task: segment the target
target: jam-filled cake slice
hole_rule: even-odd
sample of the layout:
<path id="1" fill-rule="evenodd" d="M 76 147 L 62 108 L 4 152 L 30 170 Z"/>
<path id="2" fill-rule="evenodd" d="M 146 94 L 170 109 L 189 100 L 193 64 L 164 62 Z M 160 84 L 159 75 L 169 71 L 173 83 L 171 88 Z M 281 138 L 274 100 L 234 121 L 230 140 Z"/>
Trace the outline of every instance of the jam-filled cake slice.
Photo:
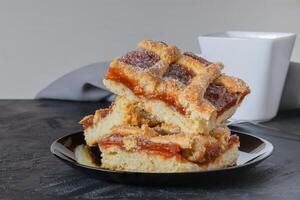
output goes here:
<path id="1" fill-rule="evenodd" d="M 230 130 L 226 127 L 219 127 L 212 131 L 210 136 L 206 135 L 200 135 L 172 134 L 166 135 L 161 133 L 154 128 L 151 128 L 146 125 L 141 128 L 127 126 L 115 127 L 110 134 L 101 139 L 99 143 L 99 147 L 101 152 L 101 167 L 116 170 L 134 171 L 143 172 L 179 172 L 196 171 L 216 169 L 235 165 L 238 155 L 239 142 L 238 137 L 234 135 L 230 135 Z"/>
<path id="2" fill-rule="evenodd" d="M 191 134 L 201 133 L 206 134 L 215 127 L 233 115 L 236 109 L 240 104 L 244 98 L 250 91 L 245 82 L 237 78 L 227 76 L 221 73 L 223 66 L 221 63 L 212 63 L 192 53 L 185 53 L 181 54 L 180 50 L 175 46 L 169 46 L 164 43 L 145 40 L 139 44 L 137 49 L 128 53 L 112 62 L 104 79 L 104 83 L 108 89 L 120 96 L 123 96 L 134 102 L 138 102 L 142 109 L 156 117 L 160 121 L 179 127 L 180 131 Z"/>

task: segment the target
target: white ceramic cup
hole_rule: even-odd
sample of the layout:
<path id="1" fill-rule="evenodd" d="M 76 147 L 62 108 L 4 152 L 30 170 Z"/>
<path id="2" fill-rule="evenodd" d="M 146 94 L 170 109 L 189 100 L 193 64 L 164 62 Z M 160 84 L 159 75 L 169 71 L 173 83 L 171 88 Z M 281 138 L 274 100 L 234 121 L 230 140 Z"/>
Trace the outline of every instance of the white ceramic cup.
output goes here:
<path id="1" fill-rule="evenodd" d="M 240 107 L 232 118 L 234 120 L 259 121 L 267 121 L 274 117 L 277 113 L 290 59 L 296 37 L 295 33 L 252 32 L 232 31 L 226 31 L 228 32 L 217 33 L 200 36 L 199 40 L 201 55 L 205 58 L 212 61 L 221 61 L 225 64 L 224 72 L 229 75 L 241 78 L 249 84 L 251 92 L 245 99 Z"/>

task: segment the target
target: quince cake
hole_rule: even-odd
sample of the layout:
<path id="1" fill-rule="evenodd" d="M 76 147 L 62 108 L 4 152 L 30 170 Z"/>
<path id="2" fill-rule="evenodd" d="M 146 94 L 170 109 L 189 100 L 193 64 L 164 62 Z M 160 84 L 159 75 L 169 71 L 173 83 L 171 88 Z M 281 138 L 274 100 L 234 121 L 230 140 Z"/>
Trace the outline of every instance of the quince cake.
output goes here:
<path id="1" fill-rule="evenodd" d="M 250 90 L 246 83 L 240 79 L 228 76 L 221 73 L 223 66 L 221 63 L 212 63 L 192 53 L 185 53 L 181 54 L 180 50 L 175 46 L 169 46 L 161 42 L 156 42 L 149 40 L 144 40 L 139 44 L 137 49 L 127 53 L 123 56 L 114 60 L 110 65 L 109 69 L 103 81 L 106 87 L 115 94 L 126 97 L 132 101 L 140 102 L 143 109 L 161 120 L 178 127 L 184 132 L 193 134 L 196 133 L 208 134 L 214 127 L 220 124 L 233 115 L 236 109 Z"/>
<path id="2" fill-rule="evenodd" d="M 96 110 L 95 114 L 84 117 L 80 122 L 83 127 L 86 146 L 81 146 L 76 149 L 76 153 L 79 163 L 116 170 L 120 170 L 144 172 L 176 172 L 197 171 L 224 168 L 235 164 L 238 158 L 239 138 L 235 135 L 231 135 L 230 130 L 222 123 L 232 116 L 250 90 L 246 83 L 240 79 L 225 75 L 221 71 L 223 67 L 222 63 L 214 63 L 192 53 L 183 53 L 175 46 L 170 46 L 162 42 L 157 42 L 149 40 L 143 40 L 139 44 L 137 49 L 129 52 L 117 59 L 113 60 L 103 81 L 107 88 L 118 96 L 109 108 Z"/>

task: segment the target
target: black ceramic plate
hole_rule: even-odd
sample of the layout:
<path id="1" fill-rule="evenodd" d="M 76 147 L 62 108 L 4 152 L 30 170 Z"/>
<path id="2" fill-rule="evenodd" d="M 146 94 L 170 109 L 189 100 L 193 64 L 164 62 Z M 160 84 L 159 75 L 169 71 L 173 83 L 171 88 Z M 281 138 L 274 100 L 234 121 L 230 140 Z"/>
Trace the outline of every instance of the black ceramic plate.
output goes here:
<path id="1" fill-rule="evenodd" d="M 245 174 L 249 168 L 256 165 L 271 155 L 273 151 L 273 145 L 269 142 L 263 139 L 247 133 L 232 130 L 232 133 L 238 135 L 240 139 L 240 157 L 236 166 L 228 167 L 223 169 L 193 172 L 165 173 L 147 173 L 139 172 L 119 171 L 97 168 L 79 164 L 76 160 L 74 152 L 74 148 L 78 145 L 84 144 L 84 138 L 82 132 L 73 133 L 65 136 L 53 142 L 51 146 L 51 152 L 57 157 L 72 167 L 82 171 L 91 177 L 109 181 L 133 184 L 151 184 L 149 185 L 158 184 L 175 184 L 177 185 L 204 182 L 203 183 L 218 181 L 221 179 L 233 178 L 234 176 L 240 178 L 240 175 Z"/>

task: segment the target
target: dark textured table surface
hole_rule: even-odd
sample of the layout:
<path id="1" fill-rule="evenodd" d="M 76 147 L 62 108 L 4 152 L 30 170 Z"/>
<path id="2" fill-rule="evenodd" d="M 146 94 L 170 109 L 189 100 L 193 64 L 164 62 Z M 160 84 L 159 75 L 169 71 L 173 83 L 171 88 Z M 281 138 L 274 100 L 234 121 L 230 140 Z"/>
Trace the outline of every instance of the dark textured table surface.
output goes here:
<path id="1" fill-rule="evenodd" d="M 275 145 L 275 150 L 272 156 L 243 175 L 240 179 L 228 180 L 222 180 L 213 184 L 182 187 L 145 187 L 130 185 L 114 184 L 90 178 L 66 165 L 51 154 L 49 148 L 52 141 L 68 133 L 81 130 L 78 121 L 86 114 L 93 113 L 96 108 L 107 106 L 107 103 L 71 102 L 58 101 L 10 100 L 0 100 L 0 199 L 155 199 L 272 199 L 300 199 L 300 110 L 281 112 L 275 119 L 258 127 L 250 124 L 243 124 L 239 127 L 271 141 Z"/>

